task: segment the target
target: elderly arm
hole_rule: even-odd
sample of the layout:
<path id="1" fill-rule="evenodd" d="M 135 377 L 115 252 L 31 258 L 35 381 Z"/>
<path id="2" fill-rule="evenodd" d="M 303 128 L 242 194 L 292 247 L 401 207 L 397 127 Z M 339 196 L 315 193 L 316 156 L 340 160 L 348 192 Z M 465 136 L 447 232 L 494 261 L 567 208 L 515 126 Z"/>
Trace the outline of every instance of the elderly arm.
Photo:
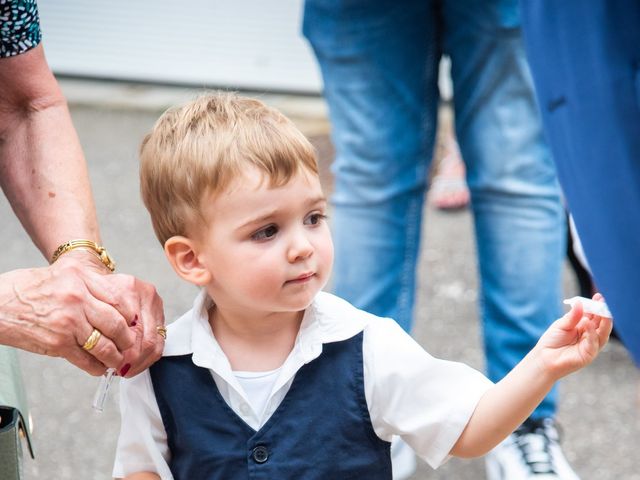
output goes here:
<path id="1" fill-rule="evenodd" d="M 74 238 L 85 238 L 100 242 L 100 236 L 88 174 L 82 151 L 63 95 L 45 60 L 43 49 L 41 45 L 23 54 L 0 60 L 0 84 L 4 85 L 0 92 L 0 183 L 16 214 L 34 242 L 48 260 L 58 245 Z"/>
<path id="2" fill-rule="evenodd" d="M 101 374 L 107 366 L 117 368 L 122 375 L 132 376 L 140 372 L 160 356 L 163 346 L 162 337 L 156 333 L 156 326 L 164 324 L 162 302 L 151 285 L 127 275 L 112 275 L 90 251 L 74 250 L 49 267 L 10 272 L 0 275 L 0 343 L 44 354 L 63 357 L 92 374 Z M 100 242 L 100 234 L 85 160 L 63 95 L 47 64 L 41 45 L 25 53 L 0 60 L 0 184 L 20 221 L 47 260 L 59 245 L 72 239 L 82 238 Z M 102 337 L 89 353 L 80 348 L 95 328 L 102 332 Z"/>

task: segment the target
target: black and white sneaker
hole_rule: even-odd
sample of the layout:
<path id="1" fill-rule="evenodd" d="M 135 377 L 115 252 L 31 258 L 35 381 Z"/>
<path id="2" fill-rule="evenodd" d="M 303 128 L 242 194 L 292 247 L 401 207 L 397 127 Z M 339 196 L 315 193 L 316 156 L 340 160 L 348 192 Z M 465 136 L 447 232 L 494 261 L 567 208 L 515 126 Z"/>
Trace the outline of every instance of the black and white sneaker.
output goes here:
<path id="1" fill-rule="evenodd" d="M 511 435 L 486 455 L 486 467 L 488 480 L 580 480 L 567 461 L 559 445 L 559 435 L 553 419 L 549 418 L 538 420 L 528 419 Z"/>

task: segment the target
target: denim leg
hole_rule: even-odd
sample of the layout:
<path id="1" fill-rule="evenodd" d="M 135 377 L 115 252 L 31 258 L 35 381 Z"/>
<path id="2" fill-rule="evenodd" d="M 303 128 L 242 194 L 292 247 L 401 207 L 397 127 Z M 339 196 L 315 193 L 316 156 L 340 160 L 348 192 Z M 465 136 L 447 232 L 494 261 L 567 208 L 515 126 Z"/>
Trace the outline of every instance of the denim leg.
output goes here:
<path id="1" fill-rule="evenodd" d="M 446 3 L 445 51 L 451 55 L 457 133 L 463 157 L 466 162 L 475 223 L 481 287 L 481 309 L 488 376 L 496 382 L 510 371 L 535 344 L 542 333 L 560 314 L 561 270 L 565 249 L 565 220 L 552 159 L 545 143 L 518 23 L 517 1 L 481 2 L 455 0 Z M 534 413 L 534 417 L 553 416 L 556 408 L 557 392 L 555 388 Z"/>
<path id="2" fill-rule="evenodd" d="M 378 315 L 394 318 L 408 332 L 411 327 L 423 201 L 428 169 L 434 140 L 437 104 L 437 66 L 440 55 L 436 25 L 429 2 L 372 2 L 368 0 L 342 2 L 310 1 L 306 3 L 304 30 L 315 52 L 323 74 L 325 93 L 330 112 L 336 156 L 333 169 L 336 178 L 333 219 L 335 247 L 334 292 L 359 307 Z"/>

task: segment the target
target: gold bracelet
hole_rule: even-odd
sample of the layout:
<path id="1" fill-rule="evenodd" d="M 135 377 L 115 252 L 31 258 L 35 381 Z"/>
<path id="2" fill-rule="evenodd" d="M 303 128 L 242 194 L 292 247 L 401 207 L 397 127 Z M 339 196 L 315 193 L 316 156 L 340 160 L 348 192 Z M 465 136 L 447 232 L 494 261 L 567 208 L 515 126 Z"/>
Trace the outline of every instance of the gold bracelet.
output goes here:
<path id="1" fill-rule="evenodd" d="M 115 263 L 105 248 L 92 241 L 83 239 L 75 239 L 62 244 L 54 252 L 50 263 L 53 263 L 62 255 L 78 248 L 86 249 L 95 254 L 104 265 L 112 272 L 115 270 Z"/>

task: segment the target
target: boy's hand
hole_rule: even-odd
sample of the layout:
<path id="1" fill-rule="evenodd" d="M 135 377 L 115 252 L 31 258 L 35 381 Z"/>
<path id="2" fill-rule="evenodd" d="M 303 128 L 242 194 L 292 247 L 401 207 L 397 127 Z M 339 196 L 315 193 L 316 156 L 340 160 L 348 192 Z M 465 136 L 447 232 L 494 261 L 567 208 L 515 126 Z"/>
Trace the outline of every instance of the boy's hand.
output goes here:
<path id="1" fill-rule="evenodd" d="M 609 318 L 583 312 L 582 304 L 578 302 L 568 313 L 553 323 L 543 335 L 534 349 L 538 354 L 542 369 L 557 379 L 584 367 L 593 361 L 603 347 L 607 342 L 612 329 L 612 320 Z M 603 302 L 603 295 L 597 294 L 592 299 Z"/>

